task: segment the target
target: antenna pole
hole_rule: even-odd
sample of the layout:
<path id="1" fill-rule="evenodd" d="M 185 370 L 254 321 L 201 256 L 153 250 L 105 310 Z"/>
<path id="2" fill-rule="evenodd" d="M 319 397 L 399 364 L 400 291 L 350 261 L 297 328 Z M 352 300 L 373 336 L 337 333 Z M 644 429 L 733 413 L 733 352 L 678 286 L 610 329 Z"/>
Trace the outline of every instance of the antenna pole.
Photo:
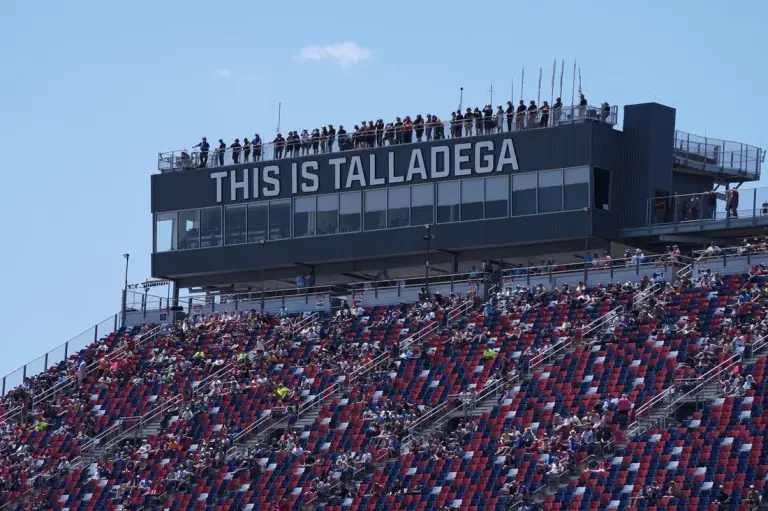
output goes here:
<path id="1" fill-rule="evenodd" d="M 281 102 L 279 102 L 278 109 L 278 116 L 277 129 L 277 133 L 280 133 L 281 119 Z"/>
<path id="2" fill-rule="evenodd" d="M 490 88 L 487 92 L 491 93 L 490 94 L 490 104 L 492 107 L 493 103 L 493 95 L 495 91 L 494 92 L 493 86 L 493 82 L 491 82 Z"/>
<path id="3" fill-rule="evenodd" d="M 556 58 L 553 63 L 553 69 L 551 81 L 551 104 L 554 104 L 554 90 L 555 84 L 556 64 Z"/>
<path id="4" fill-rule="evenodd" d="M 572 98 L 571 105 L 572 109 L 575 102 L 575 95 L 576 67 L 576 60 L 574 60 L 574 66 L 572 80 Z"/>
<path id="5" fill-rule="evenodd" d="M 524 66 L 522 70 L 521 83 L 521 87 L 520 98 L 521 102 L 523 100 L 524 84 Z"/>
<path id="6" fill-rule="evenodd" d="M 562 98 L 563 90 L 564 70 L 564 59 L 562 59 L 561 64 L 561 71 L 560 80 L 559 95 L 558 97 Z"/>
<path id="7" fill-rule="evenodd" d="M 538 82 L 537 101 L 537 107 L 540 103 L 541 93 L 541 85 L 543 69 L 544 68 L 540 67 L 539 79 Z"/>
<path id="8" fill-rule="evenodd" d="M 463 100 L 463 87 L 460 87 L 460 99 L 458 109 L 460 111 L 462 110 Z"/>

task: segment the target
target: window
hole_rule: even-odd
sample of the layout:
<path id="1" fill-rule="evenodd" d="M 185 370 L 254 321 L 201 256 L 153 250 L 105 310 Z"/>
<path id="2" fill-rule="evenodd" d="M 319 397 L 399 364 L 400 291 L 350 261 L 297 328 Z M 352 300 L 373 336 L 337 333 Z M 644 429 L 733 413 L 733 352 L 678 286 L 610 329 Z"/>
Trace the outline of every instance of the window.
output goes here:
<path id="1" fill-rule="evenodd" d="M 466 221 L 483 219 L 484 211 L 484 179 L 473 179 L 467 180 L 461 182 L 461 221 Z"/>
<path id="2" fill-rule="evenodd" d="M 589 167 L 580 167 L 564 170 L 564 193 L 564 210 L 579 210 L 589 207 Z"/>
<path id="3" fill-rule="evenodd" d="M 225 244 L 228 245 L 245 243 L 247 239 L 246 231 L 247 209 L 246 205 L 239 205 L 235 206 L 229 206 L 225 208 Z"/>
<path id="4" fill-rule="evenodd" d="M 201 235 L 200 242 L 200 247 L 210 247 L 221 246 L 222 242 L 222 207 L 212 207 L 210 208 L 205 208 L 201 210 L 201 227 L 200 231 Z"/>
<path id="5" fill-rule="evenodd" d="M 515 216 L 537 214 L 537 199 L 536 195 L 537 177 L 537 173 L 528 173 L 526 174 L 518 174 L 512 176 L 512 215 Z"/>
<path id="6" fill-rule="evenodd" d="M 196 209 L 194 210 L 180 211 L 178 214 L 179 230 L 179 236 L 178 245 L 179 249 L 194 249 L 200 247 L 200 210 Z"/>
<path id="7" fill-rule="evenodd" d="M 271 201 L 269 205 L 269 240 L 277 240 L 290 238 L 291 234 L 291 207 L 290 200 Z"/>
<path id="8" fill-rule="evenodd" d="M 434 222 L 434 187 L 432 183 L 423 185 L 416 185 L 411 187 L 411 225 L 415 226 L 433 224 Z"/>
<path id="9" fill-rule="evenodd" d="M 457 222 L 460 218 L 460 184 L 457 180 L 453 182 L 444 182 L 438 183 L 438 201 L 437 222 L 442 223 Z"/>
<path id="10" fill-rule="evenodd" d="M 326 196 L 321 196 L 317 198 L 317 235 L 337 234 L 339 231 L 339 195 L 328 195 Z"/>
<path id="11" fill-rule="evenodd" d="M 543 171 L 538 173 L 538 213 L 548 213 L 562 211 L 563 207 L 562 170 L 553 170 L 551 171 Z"/>
<path id="12" fill-rule="evenodd" d="M 388 189 L 388 228 L 406 227 L 410 225 L 410 187 L 400 187 Z"/>
<path id="13" fill-rule="evenodd" d="M 359 232 L 361 228 L 361 192 L 353 192 L 351 193 L 345 193 L 340 195 L 339 220 L 339 232 L 343 233 L 354 232 Z"/>
<path id="14" fill-rule="evenodd" d="M 509 183 L 507 175 L 485 179 L 485 218 L 503 218 L 508 217 L 509 187 Z"/>
<path id="15" fill-rule="evenodd" d="M 177 212 L 159 213 L 155 215 L 155 252 L 163 252 L 176 250 L 176 246 Z"/>
<path id="16" fill-rule="evenodd" d="M 253 243 L 268 239 L 267 238 L 268 226 L 268 214 L 269 210 L 268 203 L 263 203 L 249 204 L 247 207 L 247 213 L 248 217 L 247 221 L 248 233 L 248 243 Z"/>
<path id="17" fill-rule="evenodd" d="M 366 231 L 378 230 L 386 228 L 387 191 L 387 190 L 376 190 L 365 192 L 365 208 L 364 227 Z"/>
<path id="18" fill-rule="evenodd" d="M 298 237 L 315 236 L 316 205 L 316 197 L 294 198 L 294 237 Z"/>
<path id="19" fill-rule="evenodd" d="M 593 195 L 595 208 L 607 211 L 610 209 L 610 171 L 602 168 L 594 168 L 594 191 Z"/>

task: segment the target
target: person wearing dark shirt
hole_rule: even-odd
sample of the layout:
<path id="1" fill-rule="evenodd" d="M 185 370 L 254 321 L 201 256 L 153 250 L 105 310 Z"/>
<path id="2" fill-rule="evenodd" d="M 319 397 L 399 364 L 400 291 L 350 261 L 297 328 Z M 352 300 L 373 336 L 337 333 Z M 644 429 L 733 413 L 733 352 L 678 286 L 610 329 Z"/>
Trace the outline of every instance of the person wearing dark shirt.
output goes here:
<path id="1" fill-rule="evenodd" d="M 483 114 L 479 108 L 480 107 L 475 107 L 473 112 L 473 116 L 475 121 L 476 133 L 478 135 L 482 135 L 484 132 Z"/>
<path id="2" fill-rule="evenodd" d="M 603 103 L 601 120 L 603 121 L 601 122 L 607 122 L 611 114 L 611 107 L 609 103 L 605 102 L 606 103 Z"/>
<path id="3" fill-rule="evenodd" d="M 491 104 L 487 104 L 483 110 L 484 133 L 489 134 L 493 133 L 494 121 L 493 122 L 494 117 L 494 113 Z"/>
<path id="4" fill-rule="evenodd" d="M 505 113 L 506 113 L 507 131 L 512 132 L 512 127 L 515 111 L 514 105 L 513 105 L 512 101 L 507 101 L 507 107 Z"/>
<path id="5" fill-rule="evenodd" d="M 394 125 L 395 144 L 403 144 L 403 123 L 400 117 L 396 117 L 396 121 Z"/>
<path id="6" fill-rule="evenodd" d="M 237 140 L 237 137 L 230 147 L 232 151 L 232 158 L 233 164 L 238 164 L 241 150 L 241 145 L 238 138 Z"/>
<path id="7" fill-rule="evenodd" d="M 338 143 L 340 151 L 346 150 L 347 138 L 347 133 L 342 124 L 340 126 L 337 133 L 339 141 Z M 330 129 L 328 134 L 330 135 Z M 331 129 L 333 129 L 332 127 L 331 125 Z M 330 141 L 330 136 L 329 138 Z"/>
<path id="8" fill-rule="evenodd" d="M 224 157 L 227 148 L 225 142 L 224 144 L 223 139 L 219 139 L 218 158 L 219 167 L 224 165 Z"/>
<path id="9" fill-rule="evenodd" d="M 544 101 L 539 110 L 541 114 L 540 127 L 547 127 L 549 120 L 549 115 L 550 107 L 547 101 Z"/>
<path id="10" fill-rule="evenodd" d="M 251 151 L 251 144 L 248 138 L 244 138 L 243 143 L 243 162 L 245 163 L 249 162 L 249 159 Z"/>
<path id="11" fill-rule="evenodd" d="M 524 130 L 525 126 L 525 118 L 526 108 L 523 100 L 520 100 L 517 108 L 516 115 L 516 131 L 520 131 Z"/>
<path id="12" fill-rule="evenodd" d="M 459 138 L 462 136 L 463 116 L 460 110 L 457 110 L 455 114 L 452 117 L 452 138 Z"/>
<path id="13" fill-rule="evenodd" d="M 207 166 L 207 163 L 210 145 L 207 141 L 207 137 L 203 137 L 201 142 L 192 148 L 201 148 L 199 153 L 200 157 L 200 162 L 199 167 L 203 168 Z"/>
<path id="14" fill-rule="evenodd" d="M 560 97 L 557 97 L 554 104 L 552 107 L 553 123 L 554 125 L 558 124 L 561 119 L 562 109 L 563 105 Z"/>
<path id="15" fill-rule="evenodd" d="M 328 153 L 332 153 L 333 151 L 333 146 L 335 142 L 337 133 L 333 125 L 328 125 Z"/>
<path id="16" fill-rule="evenodd" d="M 715 499 L 719 510 L 725 510 L 729 508 L 730 498 L 729 494 L 725 492 L 721 486 L 717 491 Z"/>
<path id="17" fill-rule="evenodd" d="M 327 127 L 324 126 L 321 130 L 320 135 L 320 149 L 321 153 L 326 153 L 328 150 L 328 134 Z"/>
<path id="18" fill-rule="evenodd" d="M 367 141 L 369 147 L 376 147 L 377 141 L 377 125 L 371 120 L 368 122 Z"/>
<path id="19" fill-rule="evenodd" d="M 416 135 L 417 142 L 422 142 L 422 138 L 424 133 L 425 122 L 421 114 L 418 114 L 416 118 L 413 122 L 413 127 L 415 131 Z"/>
<path id="20" fill-rule="evenodd" d="M 315 128 L 311 133 L 311 137 L 312 153 L 316 155 L 319 151 L 320 137 L 320 133 L 319 129 Z"/>
<path id="21" fill-rule="evenodd" d="M 262 150 L 262 141 L 259 134 L 255 134 L 251 142 L 253 154 L 253 161 L 256 162 L 261 160 Z"/>
<path id="22" fill-rule="evenodd" d="M 440 140 L 445 138 L 444 131 L 444 124 L 438 116 L 432 115 L 432 120 L 434 127 L 434 140 Z"/>
<path id="23" fill-rule="evenodd" d="M 281 159 L 283 155 L 283 149 L 285 142 L 284 138 L 279 132 L 273 142 L 274 148 L 274 159 Z"/>
<path id="24" fill-rule="evenodd" d="M 473 134 L 473 124 L 475 116 L 471 108 L 467 108 L 467 109 L 464 115 L 464 124 L 465 136 L 471 137 Z"/>
<path id="25" fill-rule="evenodd" d="M 382 143 L 384 134 L 385 125 L 383 119 L 378 119 L 375 125 L 375 129 L 376 147 L 382 147 Z"/>
<path id="26" fill-rule="evenodd" d="M 535 101 L 530 101 L 530 104 L 527 110 L 528 120 L 528 124 L 527 122 L 528 129 L 532 129 L 538 126 L 538 109 L 536 105 Z"/>
<path id="27" fill-rule="evenodd" d="M 433 119 L 431 114 L 427 114 L 425 125 L 426 133 L 426 141 L 431 141 L 433 138 L 434 129 L 435 127 L 433 123 Z"/>
<path id="28" fill-rule="evenodd" d="M 583 120 L 586 116 L 586 112 L 588 104 L 587 99 L 586 99 L 584 94 L 580 92 L 579 97 L 580 95 L 579 110 L 579 117 Z"/>

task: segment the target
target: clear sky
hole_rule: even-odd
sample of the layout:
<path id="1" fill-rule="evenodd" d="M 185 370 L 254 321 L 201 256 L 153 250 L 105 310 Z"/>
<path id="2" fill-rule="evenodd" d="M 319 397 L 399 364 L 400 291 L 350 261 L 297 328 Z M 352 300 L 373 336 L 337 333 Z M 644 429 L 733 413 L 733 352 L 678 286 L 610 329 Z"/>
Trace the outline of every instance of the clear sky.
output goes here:
<path id="1" fill-rule="evenodd" d="M 155 171 L 157 152 L 191 147 L 204 135 L 211 140 L 249 137 L 256 131 L 273 137 L 281 101 L 283 131 L 432 112 L 446 119 L 458 103 L 459 88 L 464 86 L 464 105 L 483 105 L 493 82 L 495 105 L 508 100 L 512 81 L 519 96 L 521 70 L 526 67 L 525 99 L 535 99 L 539 68 L 544 67 L 542 99 L 548 99 L 553 59 L 566 59 L 564 103 L 570 103 L 572 61 L 577 59 L 585 92 L 592 105 L 606 101 L 620 105 L 654 100 L 676 107 L 679 129 L 757 145 L 768 143 L 763 95 L 767 79 L 765 30 L 768 8 L 766 0 L 719 2 L 713 0 L 548 2 L 423 0 L 416 2 L 290 2 L 112 1 L 5 0 L 0 11 L 0 46 L 4 49 L 0 85 L 0 138 L 5 146 L 1 167 L 0 216 L 5 241 L 0 252 L 0 316 L 4 331 L 0 373 L 5 374 L 119 310 L 124 267 L 123 253 L 131 253 L 130 281 L 137 282 L 149 277 L 152 223 L 149 204 L 150 174 Z"/>

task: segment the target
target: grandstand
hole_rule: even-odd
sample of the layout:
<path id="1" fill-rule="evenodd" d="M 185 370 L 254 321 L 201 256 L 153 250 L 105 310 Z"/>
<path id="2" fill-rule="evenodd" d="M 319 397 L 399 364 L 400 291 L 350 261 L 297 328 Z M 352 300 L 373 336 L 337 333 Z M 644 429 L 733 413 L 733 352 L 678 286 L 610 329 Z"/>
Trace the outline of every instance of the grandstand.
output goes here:
<path id="1" fill-rule="evenodd" d="M 760 509 L 768 470 L 763 444 L 768 422 L 764 419 L 768 242 L 759 238 L 765 225 L 756 188 L 749 208 L 732 198 L 743 182 L 759 179 L 763 150 L 708 140 L 697 146 L 674 129 L 675 110 L 652 103 L 625 107 L 623 132 L 616 129 L 616 108 L 605 118 L 574 114 L 565 122 L 544 127 L 384 147 L 355 147 L 338 158 L 365 161 L 364 176 L 389 175 L 389 181 L 370 186 L 361 182 L 334 192 L 355 170 L 322 155 L 198 168 L 176 165 L 174 155 L 161 157 L 163 172 L 152 177 L 152 206 L 155 217 L 153 277 L 173 282 L 173 294 L 165 299 L 124 289 L 122 311 L 3 379 L 0 407 L 0 509 L 134 510 L 381 509 Z M 281 186 L 276 195 L 249 195 L 269 173 Z M 434 172 L 399 183 L 394 177 L 412 174 L 414 153 Z M 305 170 L 319 177 L 318 189 L 305 192 L 296 176 Z M 320 225 L 354 225 L 358 230 L 321 234 Z M 357 212 L 341 207 L 349 195 L 361 202 Z M 430 155 L 454 155 L 455 166 Z"/>

